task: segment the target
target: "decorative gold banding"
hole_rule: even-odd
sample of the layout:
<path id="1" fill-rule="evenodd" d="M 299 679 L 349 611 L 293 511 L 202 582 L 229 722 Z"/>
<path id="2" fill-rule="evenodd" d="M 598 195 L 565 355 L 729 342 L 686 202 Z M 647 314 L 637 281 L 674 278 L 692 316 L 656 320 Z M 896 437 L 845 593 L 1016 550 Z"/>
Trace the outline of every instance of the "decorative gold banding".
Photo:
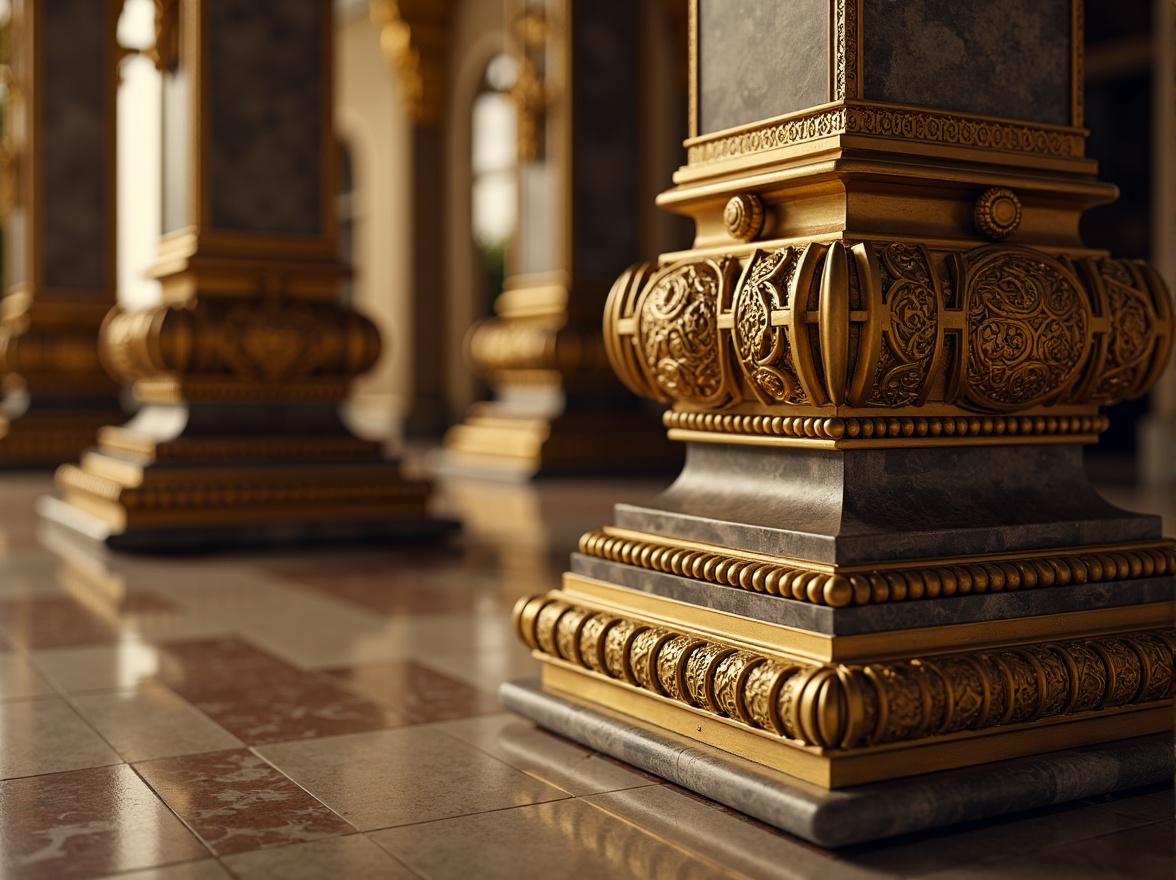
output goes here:
<path id="1" fill-rule="evenodd" d="M 751 124 L 740 128 L 694 138 L 687 141 L 687 161 L 690 166 L 700 166 L 772 150 L 801 145 L 831 136 L 860 135 L 986 150 L 1026 154 L 1061 159 L 1081 159 L 1084 154 L 1084 134 L 1081 129 L 996 120 L 921 108 L 847 100 L 836 105 L 807 110 Z"/>
<path id="2" fill-rule="evenodd" d="M 615 674 L 611 663 L 606 675 L 631 686 L 777 736 L 795 745 L 842 750 L 927 739 L 965 732 L 1166 701 L 1172 696 L 1176 632 L 1159 629 L 925 657 L 856 664 L 818 664 L 803 658 L 774 657 L 743 650 L 701 634 L 676 631 L 625 618 L 609 634 L 623 625 L 640 636 L 625 641 L 634 679 Z M 516 628 L 525 643 L 556 661 L 601 674 L 598 668 L 545 650 L 554 638 L 542 628 L 570 613 L 585 621 L 598 612 L 542 596 L 521 599 L 514 611 Z M 587 626 L 581 628 L 580 656 L 598 656 Z M 700 683 L 713 668 L 713 699 Z"/>
<path id="3" fill-rule="evenodd" d="M 903 241 L 814 242 L 736 256 L 702 257 L 671 263 L 655 273 L 644 264 L 622 275 L 610 294 L 604 321 L 605 348 L 615 372 L 634 392 L 675 405 L 667 420 L 677 439 L 788 445 L 946 445 L 1079 442 L 1092 439 L 1104 424 L 1096 408 L 1144 393 L 1158 379 L 1172 346 L 1173 324 L 1169 295 L 1155 270 L 1143 263 L 1102 258 L 1058 256 L 1019 246 L 992 244 L 964 250 L 937 250 Z"/>
<path id="4" fill-rule="evenodd" d="M 1099 415 L 1049 416 L 961 416 L 845 417 L 748 415 L 668 410 L 663 413 L 663 422 L 670 430 L 757 437 L 799 439 L 823 441 L 982 437 L 1017 437 L 1030 438 L 1053 437 L 1072 439 L 1102 433 L 1109 425 L 1109 418 Z"/>
<path id="5" fill-rule="evenodd" d="M 586 555 L 673 575 L 835 607 L 915 600 L 925 598 L 1111 581 L 1145 577 L 1158 577 L 1176 573 L 1176 543 L 1169 541 L 1134 547 L 1092 547 L 1071 551 L 1043 551 L 996 558 L 978 557 L 888 568 L 839 567 L 836 571 L 795 560 L 750 553 L 738 554 L 719 546 L 639 533 L 623 533 L 612 527 L 588 532 L 580 538 L 579 550 Z"/>

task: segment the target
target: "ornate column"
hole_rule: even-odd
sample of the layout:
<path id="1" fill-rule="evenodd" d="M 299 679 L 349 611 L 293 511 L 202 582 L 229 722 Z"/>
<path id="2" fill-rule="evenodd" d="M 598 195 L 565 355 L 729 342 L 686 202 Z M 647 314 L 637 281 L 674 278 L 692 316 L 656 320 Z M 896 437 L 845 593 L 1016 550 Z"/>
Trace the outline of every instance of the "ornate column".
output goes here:
<path id="1" fill-rule="evenodd" d="M 641 3 L 598 4 L 569 0 L 510 0 L 507 11 L 518 76 L 511 92 L 517 106 L 520 207 L 519 227 L 507 257 L 507 279 L 492 316 L 473 326 L 466 340 L 467 363 L 494 390 L 494 401 L 475 404 L 445 438 L 444 471 L 519 478 L 552 472 L 571 473 L 660 470 L 677 461 L 651 414 L 624 392 L 609 371 L 597 319 L 615 272 L 641 256 L 640 201 L 641 177 Z"/>
<path id="2" fill-rule="evenodd" d="M 108 369 L 132 386 L 144 410 L 127 426 L 102 428 L 97 449 L 57 473 L 61 499 L 45 499 L 44 514 L 117 547 L 135 548 L 402 535 L 433 531 L 438 527 L 424 518 L 427 485 L 402 479 L 396 464 L 383 459 L 378 443 L 358 439 L 345 428 L 337 413 L 352 378 L 371 367 L 380 352 L 380 337 L 371 321 L 339 303 L 335 287 L 345 270 L 338 261 L 334 207 L 335 146 L 332 131 L 332 20 L 330 0 L 291 0 L 277 5 L 241 0 L 185 0 L 175 23 L 167 18 L 176 5 L 162 4 L 159 33 L 175 35 L 175 54 L 160 42 L 164 79 L 164 232 L 154 273 L 161 280 L 163 301 L 155 308 L 110 314 L 103 329 L 102 350 Z"/>
<path id="3" fill-rule="evenodd" d="M 880 0 L 804 0 L 784 5 L 763 0 L 695 0 L 692 16 L 693 129 L 687 162 L 659 203 L 696 220 L 695 247 L 628 270 L 615 284 L 604 313 L 612 366 L 635 392 L 670 402 L 669 436 L 688 445 L 687 463 L 676 484 L 649 505 L 617 505 L 614 523 L 584 536 L 560 589 L 518 603 L 516 631 L 542 661 L 542 683 L 506 685 L 503 703 L 537 722 L 825 846 L 853 843 L 1171 778 L 1174 542 L 1161 538 L 1159 518 L 1118 510 L 1099 497 L 1084 476 L 1081 450 L 1105 425 L 1098 406 L 1147 392 L 1167 362 L 1173 333 L 1170 297 L 1152 267 L 1085 248 L 1077 232 L 1082 210 L 1115 194 L 1083 155 L 1080 3 L 979 0 L 894 4 Z"/>
<path id="4" fill-rule="evenodd" d="M 115 128 L 118 55 L 115 32 L 120 3 L 76 0 L 14 1 L 8 31 L 7 100 L 1 196 L 6 216 L 4 250 L 5 297 L 0 308 L 0 370 L 4 375 L 5 402 L 0 420 L 0 467 L 60 464 L 93 444 L 98 427 L 122 419 L 117 384 L 105 374 L 98 359 L 98 329 L 115 300 L 116 247 Z"/>

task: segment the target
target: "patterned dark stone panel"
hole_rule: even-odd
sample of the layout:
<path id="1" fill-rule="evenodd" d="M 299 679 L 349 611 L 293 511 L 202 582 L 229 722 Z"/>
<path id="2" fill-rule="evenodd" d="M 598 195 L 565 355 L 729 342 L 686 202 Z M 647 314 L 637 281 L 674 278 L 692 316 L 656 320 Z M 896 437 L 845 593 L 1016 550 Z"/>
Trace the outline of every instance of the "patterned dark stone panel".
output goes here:
<path id="1" fill-rule="evenodd" d="M 709 133 L 826 103 L 829 99 L 829 44 L 830 0 L 699 0 L 699 133 Z"/>
<path id="2" fill-rule="evenodd" d="M 113 259 L 113 237 L 106 221 L 108 201 L 114 194 L 107 177 L 108 126 L 114 125 L 114 106 L 108 106 L 107 80 L 113 60 L 107 53 L 106 28 L 107 4 L 98 0 L 44 0 L 42 9 L 41 66 L 37 74 L 42 93 L 40 156 L 43 191 L 42 238 L 45 283 L 50 287 L 93 288 L 106 292 L 108 259 Z"/>
<path id="3" fill-rule="evenodd" d="M 1061 125 L 1070 124 L 1070 0 L 908 0 L 864 0 L 862 20 L 864 97 L 868 99 Z"/>
<path id="4" fill-rule="evenodd" d="M 269 232 L 314 233 L 320 230 L 322 167 L 322 67 L 325 62 L 321 29 L 332 25 L 322 20 L 324 5 L 320 0 L 284 0 L 280 3 L 264 3 L 253 0 L 207 0 L 211 71 L 211 219 L 214 228 Z"/>
<path id="5" fill-rule="evenodd" d="M 641 197 L 639 173 L 640 137 L 639 103 L 640 99 L 640 36 L 639 5 L 631 3 L 588 3 L 575 6 L 572 30 L 573 100 L 573 260 L 575 275 L 609 282 L 639 258 L 638 201 Z"/>

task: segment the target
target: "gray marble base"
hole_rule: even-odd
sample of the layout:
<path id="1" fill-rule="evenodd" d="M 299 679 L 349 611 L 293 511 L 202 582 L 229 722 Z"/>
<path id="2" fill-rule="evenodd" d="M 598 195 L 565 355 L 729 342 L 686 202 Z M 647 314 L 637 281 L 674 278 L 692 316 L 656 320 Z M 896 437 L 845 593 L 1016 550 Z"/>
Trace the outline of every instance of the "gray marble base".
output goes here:
<path id="1" fill-rule="evenodd" d="M 437 540 L 458 529 L 459 525 L 456 521 L 424 517 L 357 520 L 264 523 L 229 526 L 186 527 L 182 529 L 142 529 L 116 533 L 107 523 L 53 496 L 44 496 L 38 499 L 36 509 L 41 518 L 54 527 L 64 529 L 81 538 L 116 550 L 137 553 L 162 553 L 254 548 L 312 546 L 386 542 L 407 543 Z"/>
<path id="2" fill-rule="evenodd" d="M 1176 596 L 1176 577 L 1168 576 L 1043 588 L 837 608 L 757 593 L 731 586 L 714 584 L 575 553 L 571 560 L 571 572 L 646 593 L 757 620 L 829 635 L 848 635 L 1017 618 L 1170 601 Z"/>
<path id="3" fill-rule="evenodd" d="M 1084 474 L 1081 446 L 1015 446 L 838 450 L 766 448 L 692 442 L 682 474 L 668 490 L 648 505 L 616 505 L 615 524 L 624 528 L 775 555 L 843 565 L 1153 540 L 1161 536 L 1160 517 L 1126 512 L 1102 499 Z"/>
<path id="4" fill-rule="evenodd" d="M 504 707 L 553 732 L 635 766 L 824 847 L 840 847 L 983 818 L 992 817 L 1171 780 L 1174 766 L 1171 734 L 1159 734 L 974 767 L 837 790 L 827 790 L 626 717 L 587 708 L 544 691 L 535 679 L 505 683 L 498 693 Z"/>

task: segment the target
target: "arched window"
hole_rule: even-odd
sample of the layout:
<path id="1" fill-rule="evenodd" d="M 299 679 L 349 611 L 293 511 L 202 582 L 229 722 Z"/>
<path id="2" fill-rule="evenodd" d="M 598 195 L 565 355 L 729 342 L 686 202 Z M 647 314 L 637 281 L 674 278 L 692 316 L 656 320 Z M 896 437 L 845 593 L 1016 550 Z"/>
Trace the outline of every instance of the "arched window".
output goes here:
<path id="1" fill-rule="evenodd" d="M 507 92 L 515 78 L 515 61 L 502 53 L 493 58 L 486 67 L 482 90 L 474 100 L 472 112 L 472 234 L 482 259 L 482 276 L 487 297 L 486 312 L 501 292 L 506 271 L 506 251 L 517 225 L 518 195 L 516 114 L 514 104 Z"/>

